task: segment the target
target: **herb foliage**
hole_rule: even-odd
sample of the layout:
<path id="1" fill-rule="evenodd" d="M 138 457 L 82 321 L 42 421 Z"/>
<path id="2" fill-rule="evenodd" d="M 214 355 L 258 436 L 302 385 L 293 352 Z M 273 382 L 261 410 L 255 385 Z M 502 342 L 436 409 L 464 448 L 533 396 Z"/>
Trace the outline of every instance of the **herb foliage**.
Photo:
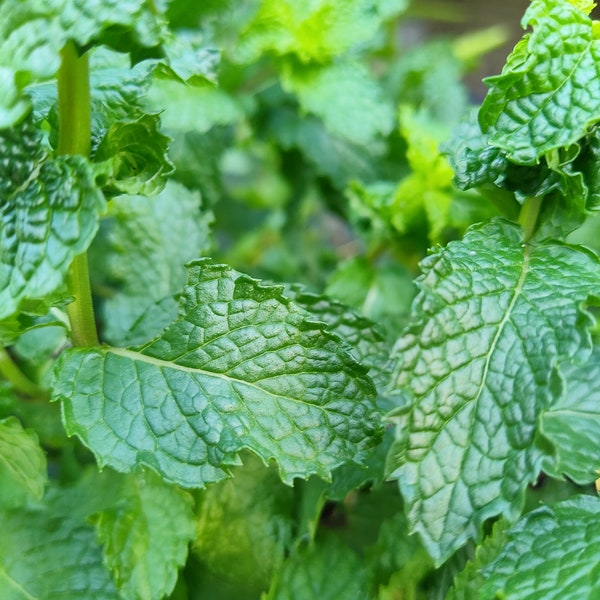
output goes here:
<path id="1" fill-rule="evenodd" d="M 437 40 L 409 50 L 398 45 L 398 30 L 410 8 L 404 0 L 226 1 L 0 0 L 0 444 L 0 599 L 320 598 L 593 598 L 599 549 L 595 529 L 600 510 L 594 487 L 600 465 L 600 357 L 594 308 L 600 293 L 600 264 L 594 214 L 599 208 L 600 109 L 598 23 L 589 16 L 594 4 L 575 0 L 532 0 L 521 24 L 529 30 L 511 53 L 501 74 L 486 80 L 489 91 L 479 110 L 471 107 L 460 78 L 478 57 L 498 42 L 497 31 L 453 41 Z"/>

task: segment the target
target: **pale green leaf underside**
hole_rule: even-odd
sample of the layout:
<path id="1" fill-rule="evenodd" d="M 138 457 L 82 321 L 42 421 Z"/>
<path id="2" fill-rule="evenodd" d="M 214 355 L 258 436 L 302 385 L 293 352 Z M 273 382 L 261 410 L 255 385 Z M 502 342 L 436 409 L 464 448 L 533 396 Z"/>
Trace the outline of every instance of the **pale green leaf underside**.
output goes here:
<path id="1" fill-rule="evenodd" d="M 515 49 L 501 75 L 488 78 L 486 82 L 490 89 L 481 109 L 480 122 L 491 143 L 507 151 L 508 158 L 520 164 L 535 164 L 539 157 L 552 150 L 570 145 L 585 135 L 587 127 L 600 119 L 600 40 L 594 36 L 591 19 L 566 0 L 533 0 L 522 22 L 533 26 L 533 31 Z"/>
<path id="2" fill-rule="evenodd" d="M 582 485 L 591 483 L 598 478 L 597 470 L 600 469 L 600 349 L 595 348 L 589 361 L 583 364 L 566 364 L 561 366 L 561 373 L 565 381 L 565 389 L 561 397 L 549 410 L 544 412 L 540 430 L 555 445 L 557 453 L 548 468 L 558 475 L 565 475 L 577 483 Z"/>
<path id="3" fill-rule="evenodd" d="M 8 509 L 17 507 L 23 504 L 29 499 L 41 499 L 47 479 L 46 468 L 46 459 L 35 434 L 24 430 L 16 418 L 11 417 L 0 420 L 0 509 Z"/>
<path id="4" fill-rule="evenodd" d="M 41 299 L 53 293 L 62 283 L 73 258 L 87 249 L 98 227 L 99 216 L 104 209 L 105 201 L 101 193 L 96 189 L 89 164 L 82 158 L 76 156 L 52 158 L 44 146 L 43 137 L 27 122 L 17 128 L 0 131 L 0 155 L 11 157 L 0 166 L 0 320 L 15 314 L 23 301 Z"/>
<path id="5" fill-rule="evenodd" d="M 542 456 L 534 444 L 538 417 L 557 391 L 556 362 L 561 357 L 569 357 L 589 347 L 589 316 L 579 306 L 590 295 L 599 293 L 600 263 L 589 251 L 556 243 L 534 247 L 523 245 L 521 228 L 498 218 L 486 224 L 470 228 L 462 241 L 454 242 L 422 262 L 423 276 L 417 281 L 421 291 L 413 307 L 412 323 L 395 348 L 396 368 L 392 378 L 394 391 L 404 394 L 409 412 L 392 418 L 399 424 L 396 444 L 390 459 L 408 508 L 410 525 L 423 536 L 426 546 L 439 563 L 469 539 L 476 538 L 485 519 L 501 514 L 514 519 L 520 510 L 526 485 L 536 477 Z"/>
<path id="6" fill-rule="evenodd" d="M 140 347 L 80 349 L 67 350 L 58 360 L 55 399 L 62 399 L 65 423 L 69 434 L 77 434 L 94 452 L 100 464 L 106 464 L 125 472 L 147 464 L 166 479 L 187 487 L 199 487 L 227 476 L 227 465 L 237 464 L 239 451 L 248 448 L 265 460 L 276 459 L 285 482 L 315 474 L 328 478 L 332 469 L 350 459 L 360 458 L 364 450 L 374 443 L 379 427 L 379 416 L 373 401 L 374 389 L 363 368 L 356 363 L 336 338 L 325 332 L 322 324 L 310 321 L 307 314 L 282 296 L 280 287 L 267 287 L 224 266 L 199 261 L 190 265 L 190 278 L 180 301 L 179 318 L 148 344 Z"/>
<path id="7" fill-rule="evenodd" d="M 480 588 L 478 597 L 482 599 L 495 598 L 526 598 L 530 600 L 558 600 L 586 598 L 597 598 L 600 594 L 600 580 L 596 575 L 600 566 L 600 540 L 597 534 L 597 526 L 600 515 L 600 499 L 590 496 L 580 496 L 549 507 L 543 507 L 529 514 L 506 533 L 508 539 L 498 557 L 483 570 L 488 581 Z"/>
<path id="8" fill-rule="evenodd" d="M 122 476 L 106 470 L 97 481 L 99 485 L 111 490 L 114 502 L 99 512 L 92 519 L 96 526 L 98 539 L 103 545 L 106 564 L 111 569 L 116 586 L 124 599 L 136 599 L 159 600 L 172 591 L 177 579 L 178 571 L 186 562 L 188 546 L 195 534 L 191 495 L 175 487 L 165 484 L 158 476 L 150 472 L 138 475 Z"/>

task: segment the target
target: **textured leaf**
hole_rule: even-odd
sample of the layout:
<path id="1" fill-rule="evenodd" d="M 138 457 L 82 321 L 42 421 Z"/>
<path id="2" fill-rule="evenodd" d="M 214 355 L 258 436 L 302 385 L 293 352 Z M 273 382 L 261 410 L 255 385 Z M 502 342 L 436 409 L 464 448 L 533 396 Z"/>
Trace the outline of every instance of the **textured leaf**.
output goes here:
<path id="1" fill-rule="evenodd" d="M 357 555 L 351 550 L 332 537 L 328 537 L 318 543 L 302 547 L 289 557 L 274 579 L 268 594 L 263 596 L 263 600 L 293 600 L 297 599 L 342 600 L 355 600 L 359 598 L 367 598 L 368 580 L 366 569 Z"/>
<path id="2" fill-rule="evenodd" d="M 256 457 L 244 456 L 244 467 L 236 468 L 232 478 L 210 487 L 198 495 L 197 520 L 197 537 L 192 550 L 208 569 L 219 578 L 242 584 L 246 589 L 249 597 L 254 590 L 256 596 L 269 585 L 273 572 L 281 566 L 286 552 L 291 545 L 294 522 L 293 505 L 294 491 L 281 483 L 276 470 L 266 468 Z"/>
<path id="3" fill-rule="evenodd" d="M 178 319 L 147 345 L 139 347 L 66 350 L 57 361 L 55 399 L 62 399 L 67 432 L 78 435 L 95 454 L 99 462 L 125 472 L 147 464 L 167 479 L 188 487 L 199 487 L 227 476 L 227 465 L 236 464 L 238 452 L 247 447 L 266 461 L 276 459 L 284 482 L 314 474 L 329 478 L 331 470 L 351 458 L 359 461 L 367 447 L 374 444 L 380 424 L 373 400 L 374 386 L 358 365 L 333 336 L 324 331 L 324 325 L 310 321 L 307 314 L 282 296 L 280 287 L 267 287 L 226 267 L 199 261 L 190 265 L 190 278 L 181 298 Z"/>
<path id="4" fill-rule="evenodd" d="M 157 335 L 162 328 L 147 320 L 145 330 L 138 322 L 136 335 L 133 339 L 129 334 L 130 329 L 147 309 L 156 302 L 180 291 L 186 280 L 185 262 L 203 254 L 208 249 L 210 213 L 203 213 L 199 196 L 179 184 L 169 183 L 163 192 L 154 197 L 126 196 L 113 199 L 110 204 L 108 218 L 104 220 L 98 236 L 90 250 L 90 261 L 94 285 L 106 297 L 101 310 L 105 323 L 104 332 L 105 339 L 111 343 L 119 345 L 134 339 L 139 343 L 145 342 Z"/>
<path id="5" fill-rule="evenodd" d="M 565 475 L 578 484 L 589 484 L 598 478 L 597 471 L 600 467 L 600 350 L 596 347 L 590 359 L 586 364 L 563 364 L 560 370 L 565 382 L 564 394 L 542 415 L 541 431 L 556 447 L 557 456 L 548 467 L 558 475 Z"/>
<path id="6" fill-rule="evenodd" d="M 480 527 L 487 518 L 502 514 L 513 520 L 521 509 L 526 485 L 536 478 L 543 453 L 534 443 L 538 418 L 560 391 L 556 369 L 559 359 L 584 354 L 590 347 L 589 332 L 590 316 L 579 309 L 582 302 L 599 292 L 600 262 L 586 250 L 556 243 L 537 246 L 523 245 L 521 228 L 498 218 L 485 225 L 471 227 L 461 242 L 454 242 L 422 262 L 423 275 L 418 281 L 420 292 L 414 304 L 412 323 L 395 347 L 396 366 L 392 380 L 402 407 L 392 419 L 398 425 L 396 445 L 390 456 L 390 467 L 395 469 L 413 530 L 419 532 L 432 555 L 439 564 L 468 540 L 479 537 Z"/>
<path id="7" fill-rule="evenodd" d="M 596 598 L 600 592 L 600 581 L 594 575 L 600 565 L 600 545 L 596 531 L 600 508 L 600 500 L 595 497 L 581 495 L 553 506 L 543 507 L 527 515 L 506 533 L 507 541 L 496 559 L 483 569 L 487 581 L 480 589 L 478 598 L 527 598 L 533 600 L 556 600 L 568 598 Z"/>
<path id="8" fill-rule="evenodd" d="M 9 417 L 10 418 L 0 420 L 0 509 L 4 510 L 15 508 L 24 504 L 29 499 L 41 499 L 47 479 L 46 468 L 46 458 L 39 445 L 37 436 L 32 432 L 25 431 L 17 419 Z"/>
<path id="9" fill-rule="evenodd" d="M 87 249 L 97 230 L 99 217 L 105 206 L 104 198 L 95 186 L 89 163 L 81 157 L 76 156 L 52 158 L 44 145 L 42 135 L 34 130 L 30 123 L 26 122 L 21 127 L 0 131 L 0 155 L 11 158 L 0 165 L 0 320 L 15 314 L 24 301 L 43 298 L 59 288 L 74 257 Z"/>
<path id="10" fill-rule="evenodd" d="M 0 589 L 5 600 L 50 600 L 56 598 L 67 600 L 118 600 L 119 596 L 103 563 L 101 548 L 96 543 L 93 528 L 60 512 L 51 504 L 42 506 L 2 513 L 2 543 L 0 547 Z"/>
<path id="11" fill-rule="evenodd" d="M 187 546 L 194 536 L 194 527 L 191 497 L 187 493 L 166 484 L 151 472 L 140 475 L 121 476 L 107 470 L 102 473 L 97 483 L 112 493 L 112 503 L 93 516 L 92 521 L 96 526 L 98 539 L 104 546 L 105 562 L 112 572 L 115 583 L 122 597 L 126 599 L 160 599 L 173 590 L 178 576 L 178 569 L 184 565 L 187 557 Z"/>
<path id="12" fill-rule="evenodd" d="M 600 119 L 600 41 L 594 33 L 591 19 L 582 11 L 566 0 L 534 0 L 523 18 L 523 26 L 532 25 L 533 32 L 525 36 L 509 57 L 502 74 L 485 80 L 490 90 L 481 108 L 479 119 L 492 144 L 505 150 L 509 159 L 521 164 L 535 164 L 541 156 L 553 150 L 566 147 L 583 137 L 588 127 Z"/>
<path id="13" fill-rule="evenodd" d="M 326 67 L 307 67 L 300 69 L 291 65 L 282 74 L 282 84 L 287 91 L 296 94 L 303 110 L 321 118 L 332 133 L 357 144 L 371 144 L 380 136 L 390 134 L 394 124 L 394 116 L 391 106 L 383 94 L 377 82 L 360 63 L 339 62 Z"/>

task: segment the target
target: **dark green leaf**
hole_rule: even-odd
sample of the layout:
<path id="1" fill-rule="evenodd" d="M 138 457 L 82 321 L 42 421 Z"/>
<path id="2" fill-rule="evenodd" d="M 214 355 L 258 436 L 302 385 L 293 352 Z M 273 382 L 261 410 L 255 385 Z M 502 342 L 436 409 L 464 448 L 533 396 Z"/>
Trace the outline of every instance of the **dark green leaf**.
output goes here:
<path id="1" fill-rule="evenodd" d="M 266 461 L 276 459 L 284 482 L 314 474 L 328 478 L 332 469 L 351 458 L 360 461 L 366 449 L 375 443 L 381 423 L 373 401 L 374 389 L 366 374 L 334 336 L 324 331 L 324 325 L 310 320 L 309 315 L 281 295 L 281 288 L 264 286 L 228 268 L 199 261 L 190 265 L 190 278 L 180 301 L 179 317 L 156 338 L 142 347 L 67 350 L 58 360 L 55 398 L 62 400 L 68 433 L 78 435 L 94 452 L 99 462 L 126 472 L 147 464 L 169 480 L 191 488 L 227 477 L 227 466 L 238 463 L 238 452 L 247 447 Z"/>
<path id="2" fill-rule="evenodd" d="M 412 323 L 396 345 L 392 392 L 400 393 L 398 414 L 391 418 L 398 426 L 396 444 L 389 459 L 407 504 L 411 527 L 420 533 L 431 554 L 439 564 L 470 539 L 477 539 L 485 519 L 501 514 L 514 520 L 521 509 L 526 485 L 536 479 L 543 453 L 534 443 L 538 419 L 560 389 L 556 370 L 559 359 L 585 355 L 591 348 L 589 332 L 592 318 L 579 307 L 590 295 L 599 295 L 600 261 L 587 250 L 556 243 L 534 246 L 523 244 L 521 228 L 498 218 L 485 225 L 471 227 L 461 242 L 453 242 L 422 262 L 423 274 L 418 281 L 420 293 L 414 303 Z"/>

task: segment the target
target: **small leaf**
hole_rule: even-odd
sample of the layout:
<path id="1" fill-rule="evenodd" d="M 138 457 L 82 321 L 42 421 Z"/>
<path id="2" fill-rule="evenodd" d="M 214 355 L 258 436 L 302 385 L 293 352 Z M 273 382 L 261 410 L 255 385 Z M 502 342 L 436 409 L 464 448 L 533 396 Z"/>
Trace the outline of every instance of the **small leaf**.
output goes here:
<path id="1" fill-rule="evenodd" d="M 412 323 L 396 346 L 392 391 L 400 395 L 398 412 L 391 419 L 398 425 L 396 443 L 388 460 L 406 501 L 411 529 L 419 532 L 438 565 L 470 539 L 478 539 L 484 520 L 501 514 L 514 520 L 521 509 L 527 484 L 536 479 L 543 453 L 534 443 L 539 417 L 560 391 L 556 370 L 559 359 L 586 356 L 591 347 L 588 329 L 592 318 L 579 307 L 591 295 L 599 295 L 600 262 L 590 251 L 553 242 L 537 246 L 523 245 L 521 228 L 497 218 L 490 223 L 470 228 L 461 242 L 454 242 L 422 261 L 423 274 L 417 282 L 421 291 L 414 302 Z"/>
<path id="2" fill-rule="evenodd" d="M 0 510 L 12 509 L 21 506 L 31 499 L 38 500 L 42 497 L 47 479 L 45 455 L 40 447 L 35 433 L 24 430 L 16 418 L 11 417 L 0 420 Z"/>
<path id="3" fill-rule="evenodd" d="M 600 120 L 600 40 L 594 35 L 592 20 L 583 12 L 566 0 L 533 0 L 523 19 L 523 26 L 531 25 L 534 32 L 525 36 L 509 57 L 501 75 L 487 78 L 488 94 L 481 108 L 479 118 L 483 131 L 488 135 L 491 144 L 505 150 L 509 159 L 520 164 L 536 164 L 539 158 L 551 151 L 569 146 L 584 136 L 589 126 Z"/>
<path id="4" fill-rule="evenodd" d="M 562 395 L 542 416 L 541 431 L 556 447 L 556 457 L 550 460 L 546 469 L 559 476 L 565 475 L 575 482 L 582 485 L 591 483 L 598 478 L 597 470 L 600 469 L 600 349 L 596 347 L 587 363 L 583 364 L 562 364 L 560 371 L 565 383 L 565 388 Z"/>
<path id="5" fill-rule="evenodd" d="M 0 164 L 0 320 L 16 313 L 24 301 L 41 299 L 55 292 L 62 284 L 73 258 L 87 249 L 97 231 L 99 218 L 105 207 L 105 200 L 95 186 L 89 163 L 81 157 L 73 156 L 52 158 L 44 143 L 43 137 L 29 121 L 16 128 L 0 131 L 0 155 L 11 158 Z"/>
<path id="6" fill-rule="evenodd" d="M 166 484 L 157 476 L 150 472 L 139 475 L 122 476 L 106 470 L 97 479 L 97 485 L 111 491 L 112 502 L 93 515 L 92 522 L 96 525 L 98 541 L 103 544 L 106 564 L 110 569 L 119 592 L 124 599 L 138 599 L 159 600 L 172 591 L 176 582 L 179 568 L 183 566 L 187 557 L 187 547 L 194 535 L 194 527 L 191 497 L 187 493 Z"/>
<path id="7" fill-rule="evenodd" d="M 596 532 L 600 509 L 600 500 L 596 497 L 581 495 L 553 506 L 544 506 L 527 515 L 506 533 L 506 542 L 496 558 L 482 569 L 486 582 L 480 587 L 479 598 L 527 598 L 533 600 L 558 600 L 566 598 L 593 598 L 600 594 L 600 581 L 592 575 L 600 566 L 600 544 Z"/>
<path id="8" fill-rule="evenodd" d="M 61 354 L 56 369 L 55 399 L 62 400 L 67 432 L 78 435 L 94 452 L 99 462 L 126 472 L 147 464 L 168 480 L 187 487 L 200 487 L 228 476 L 227 466 L 239 463 L 238 452 L 247 447 L 266 461 L 277 460 L 283 481 L 290 484 L 294 477 L 307 477 L 313 473 L 328 478 L 332 469 L 352 458 L 360 461 L 366 449 L 375 443 L 380 427 L 372 383 L 365 375 L 365 370 L 340 346 L 339 339 L 324 331 L 324 325 L 309 320 L 309 315 L 281 295 L 281 288 L 263 285 L 224 266 L 200 261 L 190 264 L 190 278 L 180 301 L 179 317 L 152 341 L 141 347 L 72 349 Z"/>

